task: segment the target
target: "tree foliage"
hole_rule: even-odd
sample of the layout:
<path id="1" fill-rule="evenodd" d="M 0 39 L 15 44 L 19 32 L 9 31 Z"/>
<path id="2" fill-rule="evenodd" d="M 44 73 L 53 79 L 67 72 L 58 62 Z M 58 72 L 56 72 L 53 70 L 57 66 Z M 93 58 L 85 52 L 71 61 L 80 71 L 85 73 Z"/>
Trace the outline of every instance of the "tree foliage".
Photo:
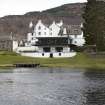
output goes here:
<path id="1" fill-rule="evenodd" d="M 86 44 L 91 45 L 96 45 L 97 49 L 97 50 L 101 51 L 105 51 L 105 2 L 103 1 L 92 0 L 88 0 L 86 7 L 85 7 L 83 16 L 84 20 L 83 30 L 86 41 Z"/>

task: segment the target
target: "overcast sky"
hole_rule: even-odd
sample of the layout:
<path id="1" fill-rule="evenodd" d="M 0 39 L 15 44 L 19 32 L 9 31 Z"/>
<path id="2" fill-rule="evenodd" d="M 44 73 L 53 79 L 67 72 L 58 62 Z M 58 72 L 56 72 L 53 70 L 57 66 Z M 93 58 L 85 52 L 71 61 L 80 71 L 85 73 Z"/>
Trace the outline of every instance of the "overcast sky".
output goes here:
<path id="1" fill-rule="evenodd" d="M 19 15 L 23 14 L 27 12 L 36 11 L 40 11 L 55 7 L 59 6 L 63 4 L 71 3 L 80 2 L 86 2 L 86 0 L 0 0 L 0 17 L 7 15 Z"/>

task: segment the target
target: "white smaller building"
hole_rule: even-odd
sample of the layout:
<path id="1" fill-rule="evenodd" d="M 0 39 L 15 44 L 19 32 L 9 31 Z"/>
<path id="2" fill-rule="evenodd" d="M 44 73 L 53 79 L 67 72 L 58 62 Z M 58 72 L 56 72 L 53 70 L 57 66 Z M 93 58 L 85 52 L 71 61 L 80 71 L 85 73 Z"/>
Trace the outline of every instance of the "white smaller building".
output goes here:
<path id="1" fill-rule="evenodd" d="M 18 41 L 14 40 L 13 41 L 13 49 L 11 49 L 15 52 L 17 52 L 19 46 L 18 45 Z"/>

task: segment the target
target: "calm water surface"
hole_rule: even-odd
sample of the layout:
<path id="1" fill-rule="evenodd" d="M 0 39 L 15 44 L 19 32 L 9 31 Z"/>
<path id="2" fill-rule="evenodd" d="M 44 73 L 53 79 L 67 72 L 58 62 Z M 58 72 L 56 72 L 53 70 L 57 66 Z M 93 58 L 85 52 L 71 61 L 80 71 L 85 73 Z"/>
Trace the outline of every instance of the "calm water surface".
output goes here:
<path id="1" fill-rule="evenodd" d="M 20 69 L 8 70 L 0 70 L 0 105 L 105 105 L 105 72 L 101 72 L 97 71 L 96 72 L 92 72 L 89 70 L 67 70 L 59 68 L 56 69 L 52 68 L 44 68 L 28 69 L 18 68 Z"/>

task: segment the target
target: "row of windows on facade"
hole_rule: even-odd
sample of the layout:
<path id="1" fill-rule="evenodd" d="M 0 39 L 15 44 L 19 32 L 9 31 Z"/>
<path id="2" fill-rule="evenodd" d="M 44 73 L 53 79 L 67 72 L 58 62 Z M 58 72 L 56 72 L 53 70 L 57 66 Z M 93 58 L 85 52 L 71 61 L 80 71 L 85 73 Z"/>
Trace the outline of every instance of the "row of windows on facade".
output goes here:
<path id="1" fill-rule="evenodd" d="M 74 34 L 75 32 L 76 36 L 78 34 L 78 30 L 75 30 Z M 41 35 L 43 33 L 39 32 L 38 31 L 38 35 Z M 44 35 L 46 35 L 46 32 L 44 32 Z M 49 34 L 52 35 L 52 32 Z"/>
<path id="2" fill-rule="evenodd" d="M 38 32 L 38 35 L 41 35 L 41 32 Z M 46 32 L 44 32 L 44 35 L 46 35 Z M 52 33 L 49 34 L 52 35 Z"/>
<path id="3" fill-rule="evenodd" d="M 38 32 L 38 35 L 42 35 L 42 32 Z M 45 35 L 48 33 L 44 32 L 44 36 Z M 52 32 L 49 34 L 52 35 Z M 32 36 L 34 35 L 33 33 Z"/>
<path id="4" fill-rule="evenodd" d="M 38 30 L 41 30 L 41 26 L 40 27 L 39 25 Z M 52 31 L 52 28 L 49 29 Z M 43 29 L 46 30 L 46 28 Z"/>
<path id="5" fill-rule="evenodd" d="M 43 33 L 39 32 L 38 31 L 38 35 L 41 35 Z M 44 32 L 44 35 L 46 35 L 46 32 Z M 49 34 L 52 36 L 52 33 Z M 77 34 L 74 36 L 77 37 Z M 32 35 L 33 35 L 33 34 L 32 33 Z"/>
<path id="6" fill-rule="evenodd" d="M 78 34 L 79 30 L 75 29 L 74 30 L 73 29 L 74 33 Z M 39 25 L 38 30 L 41 30 L 41 26 L 40 27 Z M 52 31 L 52 28 L 49 29 Z M 46 28 L 45 29 L 46 31 Z M 69 31 L 70 31 L 70 30 L 69 29 Z M 46 33 L 45 34 L 46 36 Z M 40 34 L 39 33 L 39 35 L 40 35 Z"/>

